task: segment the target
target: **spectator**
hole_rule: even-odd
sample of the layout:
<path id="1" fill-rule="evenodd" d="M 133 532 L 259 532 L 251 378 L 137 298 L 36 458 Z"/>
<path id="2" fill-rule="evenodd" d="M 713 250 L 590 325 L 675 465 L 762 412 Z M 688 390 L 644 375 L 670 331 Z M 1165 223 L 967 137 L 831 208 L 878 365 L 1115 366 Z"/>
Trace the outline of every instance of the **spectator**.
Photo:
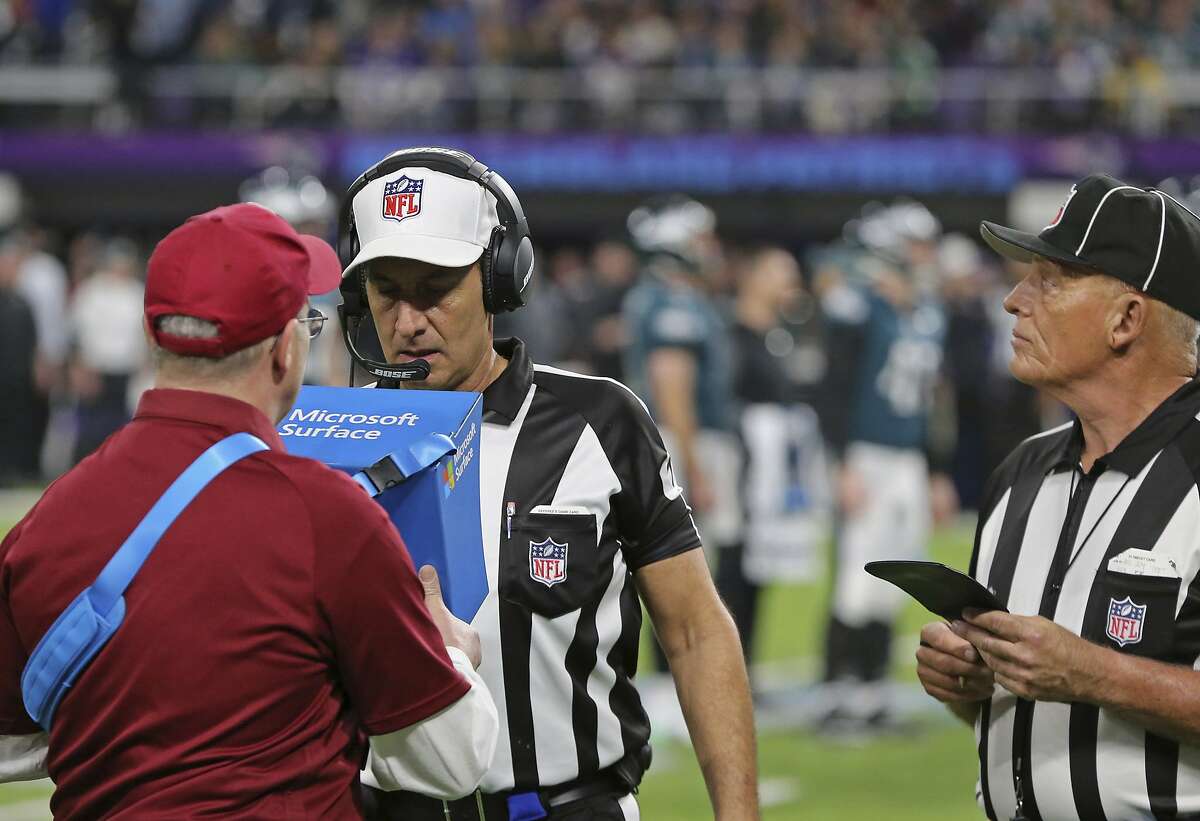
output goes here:
<path id="1" fill-rule="evenodd" d="M 78 399 L 78 431 L 75 449 L 75 461 L 79 461 L 94 450 L 112 433 L 129 420 L 133 380 L 146 364 L 146 345 L 142 327 L 143 287 L 138 278 L 138 259 L 135 246 L 127 239 L 109 241 L 101 259 L 101 267 L 81 284 L 75 294 L 69 318 L 74 353 L 70 376 L 73 392 Z"/>
<path id="2" fill-rule="evenodd" d="M 581 124 L 576 108 L 614 128 L 626 124 L 620 115 L 634 117 L 632 125 L 647 129 L 678 129 L 753 118 L 772 128 L 844 129 L 893 123 L 920 129 L 931 119 L 953 124 L 973 97 L 956 93 L 942 99 L 942 67 L 989 66 L 1044 69 L 1053 93 L 1017 105 L 1022 118 L 1042 129 L 1087 124 L 1106 117 L 1144 133 L 1157 133 L 1172 123 L 1173 109 L 1164 95 L 1170 73 L 1200 66 L 1200 18 L 1187 0 L 1155 2 L 1019 0 L 1013 2 L 822 0 L 744 0 L 726 4 L 633 0 L 586 2 L 579 0 L 525 0 L 520 3 L 424 0 L 396 8 L 379 0 L 339 4 L 324 0 L 268 0 L 243 4 L 205 0 L 98 0 L 89 4 L 47 0 L 37 3 L 0 3 L 0 57 L 18 64 L 35 58 L 93 65 L 97 57 L 118 73 L 118 98 L 101 107 L 101 120 L 111 127 L 179 121 L 181 115 L 201 124 L 212 111 L 239 112 L 257 126 L 263 113 L 251 98 L 261 93 L 269 124 L 325 125 L 350 101 L 367 94 L 396 98 L 395 86 L 412 90 L 404 110 L 405 125 L 412 127 L 420 101 L 450 97 L 449 104 L 419 106 L 436 114 L 425 127 L 474 128 L 477 104 L 496 100 L 488 114 L 533 130 Z M 211 92 L 206 83 L 222 74 L 206 73 L 203 99 L 181 105 L 177 97 L 151 99 L 165 84 L 149 82 L 145 71 L 165 64 L 327 68 L 344 65 L 468 68 L 581 68 L 608 93 L 576 94 L 570 74 L 529 84 L 515 78 L 517 93 L 493 92 L 491 82 L 457 83 L 454 73 L 395 77 L 380 94 L 378 77 L 359 75 L 340 85 L 320 71 L 266 73 L 266 83 L 247 92 L 230 82 L 225 92 Z M 743 78 L 744 69 L 796 67 L 879 70 L 881 94 L 859 93 L 853 107 L 867 110 L 832 118 L 813 98 L 827 93 L 844 105 L 840 87 L 780 82 L 777 72 Z M 717 68 L 716 81 L 689 107 L 664 103 L 657 87 L 621 108 L 611 98 L 625 94 L 637 97 L 635 70 L 643 68 Z M 387 127 L 388 118 L 367 108 L 346 107 L 353 126 Z M 683 96 L 692 97 L 691 74 L 678 79 Z M 1105 95 L 1117 103 L 1109 113 L 1098 108 Z M 988 127 L 1003 127 L 989 115 Z"/>
<path id="3" fill-rule="evenodd" d="M 724 546 L 718 558 L 716 581 L 720 594 L 732 613 L 748 665 L 753 656 L 754 629 L 757 619 L 760 579 L 745 574 L 745 552 L 753 548 L 748 543 L 752 536 L 762 543 L 780 541 L 767 527 L 770 519 L 777 519 L 790 507 L 785 497 L 793 484 L 785 479 L 789 472 L 789 454 L 794 451 L 789 416 L 793 395 L 782 359 L 786 351 L 773 349 L 771 335 L 780 328 L 782 315 L 801 289 L 800 269 L 791 254 L 777 247 L 756 252 L 739 282 L 732 333 L 734 375 L 732 387 L 746 459 L 743 469 L 743 504 L 746 514 L 745 540 Z M 790 542 L 801 541 L 801 533 L 792 532 L 785 537 Z"/>
<path id="4" fill-rule="evenodd" d="M 589 328 L 586 357 L 590 360 L 592 372 L 624 382 L 622 358 L 628 335 L 622 316 L 622 302 L 637 278 L 637 259 L 626 243 L 614 240 L 606 240 L 597 244 L 590 255 L 591 289 L 590 295 L 581 308 Z"/>
<path id="5" fill-rule="evenodd" d="M 586 271 L 580 253 L 571 247 L 558 250 L 549 256 L 550 261 L 542 276 L 534 280 L 533 290 L 537 294 L 522 311 L 498 315 L 496 319 L 497 333 L 502 336 L 515 336 L 523 340 L 531 355 L 550 365 L 577 367 L 577 354 L 580 349 L 580 305 L 586 297 Z"/>
<path id="6" fill-rule="evenodd" d="M 34 371 L 36 394 L 33 411 L 31 448 L 36 455 L 34 464 L 37 468 L 50 417 L 50 396 L 66 360 L 68 337 L 63 317 L 67 315 L 67 276 L 64 265 L 44 249 L 44 235 L 35 228 L 30 227 L 17 237 L 21 257 L 17 288 L 32 309 L 35 321 L 37 352 Z"/>
<path id="7" fill-rule="evenodd" d="M 38 454 L 34 442 L 34 423 L 37 395 L 34 379 L 34 363 L 36 352 L 36 331 L 33 312 L 18 290 L 22 254 L 15 239 L 9 237 L 0 242 L 0 384 L 3 388 L 3 398 L 0 402 L 0 486 L 19 480 L 33 479 L 37 474 Z"/>

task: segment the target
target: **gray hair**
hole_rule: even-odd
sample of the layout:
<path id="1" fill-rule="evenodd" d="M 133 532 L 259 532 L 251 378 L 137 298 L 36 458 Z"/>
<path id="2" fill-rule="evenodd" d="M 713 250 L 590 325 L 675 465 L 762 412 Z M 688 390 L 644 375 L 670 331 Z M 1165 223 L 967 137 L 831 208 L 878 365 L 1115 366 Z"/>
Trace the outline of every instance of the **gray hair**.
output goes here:
<path id="1" fill-rule="evenodd" d="M 1186 348 L 1191 356 L 1195 357 L 1197 353 L 1197 341 L 1200 336 L 1200 321 L 1177 309 L 1163 303 L 1162 307 L 1163 315 L 1163 326 L 1170 338 Z"/>
<path id="2" fill-rule="evenodd" d="M 234 376 L 248 369 L 258 358 L 262 350 L 272 339 L 268 338 L 220 358 L 180 354 L 158 346 L 154 347 L 155 364 L 160 368 L 178 369 L 198 378 L 217 379 Z M 158 330 L 172 336 L 188 339 L 213 339 L 219 334 L 219 327 L 211 321 L 185 315 L 165 315 L 158 318 L 155 323 Z"/>
<path id="3" fill-rule="evenodd" d="M 1148 297 L 1152 302 L 1157 303 L 1160 324 L 1166 340 L 1173 344 L 1170 353 L 1182 355 L 1192 364 L 1188 366 L 1194 369 L 1198 353 L 1197 344 L 1200 337 L 1200 321 L 1156 298 Z M 1113 277 L 1107 277 L 1117 284 L 1121 292 L 1131 292 L 1149 296 L 1135 286 Z"/>

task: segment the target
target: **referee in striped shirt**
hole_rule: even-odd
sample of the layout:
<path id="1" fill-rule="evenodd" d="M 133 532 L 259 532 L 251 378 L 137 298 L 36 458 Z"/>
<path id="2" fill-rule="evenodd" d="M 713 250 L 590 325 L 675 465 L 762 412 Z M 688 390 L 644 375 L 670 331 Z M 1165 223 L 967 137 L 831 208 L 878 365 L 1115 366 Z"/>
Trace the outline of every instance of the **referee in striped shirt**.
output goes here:
<path id="1" fill-rule="evenodd" d="M 410 821 L 531 821 L 535 819 L 636 821 L 640 813 L 633 794 L 649 761 L 649 723 L 634 684 L 644 601 L 668 659 L 717 819 L 754 819 L 758 813 L 753 721 L 747 678 L 736 628 L 715 592 L 690 511 L 676 483 L 660 436 L 642 403 L 622 384 L 532 363 L 519 340 L 492 341 L 493 314 L 521 306 L 532 253 L 517 269 L 529 231 L 512 189 L 469 155 L 441 149 L 412 149 L 395 153 L 364 174 L 350 189 L 346 222 L 355 252 L 344 273 L 343 299 L 365 298 L 386 362 L 375 374 L 422 360 L 429 370 L 423 381 L 379 382 L 381 387 L 482 391 L 484 416 L 480 439 L 480 507 L 488 594 L 473 621 L 483 647 L 480 673 L 497 702 L 502 738 L 477 794 L 446 803 L 411 792 L 365 794 L 379 803 L 372 817 Z"/>
<path id="2" fill-rule="evenodd" d="M 1077 183 L 1052 223 L 1035 235 L 984 222 L 982 237 L 1004 257 L 1027 264 L 1025 275 L 1004 301 L 1015 318 L 1011 370 L 1016 377 L 1062 401 L 1074 412 L 1075 421 L 1022 442 L 990 478 L 981 507 L 970 572 L 1006 603 L 1008 612 L 968 613 L 964 621 L 926 625 L 917 656 L 924 689 L 976 727 L 980 765 L 979 801 L 988 818 L 1038 821 L 1200 817 L 1200 397 L 1196 345 L 1200 307 L 1200 218 L 1167 194 L 1094 174 Z"/>

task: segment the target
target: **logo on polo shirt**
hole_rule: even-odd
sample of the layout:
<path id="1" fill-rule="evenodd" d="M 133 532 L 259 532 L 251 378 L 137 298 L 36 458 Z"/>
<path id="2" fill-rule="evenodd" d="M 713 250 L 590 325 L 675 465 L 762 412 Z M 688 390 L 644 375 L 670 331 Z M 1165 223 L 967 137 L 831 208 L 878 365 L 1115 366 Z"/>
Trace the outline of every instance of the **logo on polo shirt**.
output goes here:
<path id="1" fill-rule="evenodd" d="M 1110 599 L 1109 614 L 1106 631 L 1107 636 L 1122 647 L 1140 642 L 1143 634 L 1143 627 L 1147 606 L 1134 603 L 1128 595 L 1123 600 Z"/>
<path id="2" fill-rule="evenodd" d="M 566 572 L 568 543 L 559 544 L 550 537 L 541 542 L 530 541 L 529 556 L 529 570 L 531 578 L 549 587 L 553 586 L 566 580 Z"/>
<path id="3" fill-rule="evenodd" d="M 1054 227 L 1060 222 L 1071 200 L 1076 195 L 1076 185 L 1073 184 L 1068 194 L 1066 199 L 1051 222 L 1042 230 L 1045 230 Z"/>
<path id="4" fill-rule="evenodd" d="M 410 178 L 405 175 L 394 181 L 385 183 L 382 204 L 382 218 L 399 222 L 419 214 L 421 210 L 421 202 L 424 180 Z"/>

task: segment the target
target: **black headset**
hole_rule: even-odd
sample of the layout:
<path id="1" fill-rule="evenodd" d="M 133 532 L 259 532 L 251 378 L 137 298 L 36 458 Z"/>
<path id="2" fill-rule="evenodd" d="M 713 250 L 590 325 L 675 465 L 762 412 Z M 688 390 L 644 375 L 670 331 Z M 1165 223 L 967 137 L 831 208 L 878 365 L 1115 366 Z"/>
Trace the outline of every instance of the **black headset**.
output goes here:
<path id="1" fill-rule="evenodd" d="M 349 266 L 360 250 L 360 243 L 355 223 L 353 207 L 355 196 L 372 181 L 403 168 L 425 168 L 476 182 L 495 197 L 500 224 L 494 228 L 480 260 L 484 308 L 492 315 L 512 311 L 525 304 L 534 264 L 534 254 L 527 220 L 515 192 L 499 174 L 465 152 L 440 147 L 416 147 L 393 152 L 361 174 L 345 193 L 339 215 L 338 251 L 343 269 Z M 347 347 L 354 361 L 378 379 L 425 379 L 430 367 L 422 360 L 400 365 L 373 360 L 360 353 L 355 344 L 361 323 L 369 317 L 364 272 L 343 278 L 340 288 L 343 301 L 338 310 Z"/>

